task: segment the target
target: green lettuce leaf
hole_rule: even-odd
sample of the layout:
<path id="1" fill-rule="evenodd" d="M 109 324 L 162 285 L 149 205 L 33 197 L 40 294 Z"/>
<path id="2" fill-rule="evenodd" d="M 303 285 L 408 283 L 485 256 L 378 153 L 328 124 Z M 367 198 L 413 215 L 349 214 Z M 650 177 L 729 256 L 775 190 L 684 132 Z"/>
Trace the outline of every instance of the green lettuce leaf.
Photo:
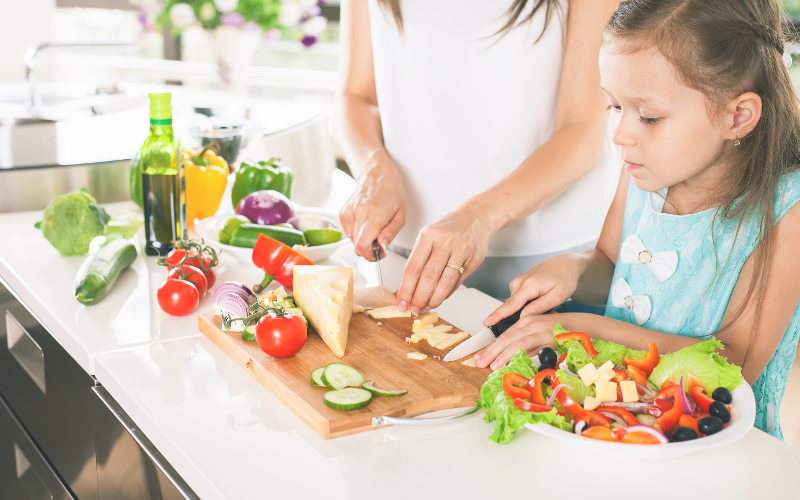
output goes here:
<path id="1" fill-rule="evenodd" d="M 557 373 L 559 383 L 567 383 L 572 389 L 568 388 L 564 388 L 568 395 L 578 403 L 583 405 L 586 396 L 595 396 L 595 390 L 594 386 L 590 387 L 587 387 L 580 378 L 573 377 L 569 375 L 563 370 L 559 369 Z"/>
<path id="2" fill-rule="evenodd" d="M 502 390 L 502 374 L 513 371 L 528 378 L 533 378 L 536 372 L 524 350 L 519 350 L 506 366 L 490 374 L 481 389 L 481 398 L 475 403 L 485 410 L 485 422 L 495 422 L 495 429 L 490 438 L 498 444 L 507 444 L 520 429 L 527 423 L 546 423 L 570 431 L 572 426 L 554 410 L 547 412 L 531 412 L 525 411 L 515 406 L 512 399 Z"/>
<path id="3" fill-rule="evenodd" d="M 716 388 L 722 386 L 732 391 L 742 383 L 743 379 L 740 366 L 728 363 L 726 358 L 715 351 L 725 346 L 715 338 L 710 339 L 687 347 L 675 352 L 664 354 L 650 375 L 649 381 L 660 387 L 671 375 L 673 382 L 678 383 L 681 377 L 689 373 L 697 377 L 703 385 L 707 393 L 711 394 Z"/>

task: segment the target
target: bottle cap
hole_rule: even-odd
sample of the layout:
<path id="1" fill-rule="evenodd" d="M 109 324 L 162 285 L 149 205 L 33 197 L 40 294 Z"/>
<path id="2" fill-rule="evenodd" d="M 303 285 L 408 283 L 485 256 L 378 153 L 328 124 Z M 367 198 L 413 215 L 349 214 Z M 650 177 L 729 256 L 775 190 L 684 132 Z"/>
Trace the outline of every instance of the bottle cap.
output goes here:
<path id="1" fill-rule="evenodd" d="M 152 93 L 148 94 L 150 99 L 150 118 L 151 124 L 171 124 L 172 119 L 171 106 L 171 93 Z"/>

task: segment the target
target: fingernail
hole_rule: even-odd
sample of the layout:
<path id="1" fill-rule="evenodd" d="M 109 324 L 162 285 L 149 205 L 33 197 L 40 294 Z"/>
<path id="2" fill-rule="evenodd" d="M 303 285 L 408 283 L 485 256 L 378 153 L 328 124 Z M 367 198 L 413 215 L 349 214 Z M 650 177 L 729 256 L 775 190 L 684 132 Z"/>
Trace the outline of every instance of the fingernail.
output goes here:
<path id="1" fill-rule="evenodd" d="M 405 301 L 399 301 L 397 305 L 397 307 L 398 311 L 403 312 L 405 312 L 408 307 L 408 303 Z"/>
<path id="2" fill-rule="evenodd" d="M 495 362 L 496 363 L 492 363 L 490 367 L 492 371 L 496 371 L 499 367 L 499 363 Z"/>
<path id="3" fill-rule="evenodd" d="M 421 309 L 421 308 L 412 305 L 411 308 L 411 312 L 416 315 L 417 313 L 418 315 Z"/>

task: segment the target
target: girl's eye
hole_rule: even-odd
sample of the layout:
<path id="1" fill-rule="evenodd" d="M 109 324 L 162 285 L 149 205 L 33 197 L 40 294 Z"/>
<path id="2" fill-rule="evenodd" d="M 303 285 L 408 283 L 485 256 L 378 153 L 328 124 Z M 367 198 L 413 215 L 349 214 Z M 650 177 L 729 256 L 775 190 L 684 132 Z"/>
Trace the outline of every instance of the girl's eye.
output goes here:
<path id="1" fill-rule="evenodd" d="M 645 124 L 650 125 L 654 125 L 658 122 L 660 118 L 652 118 L 648 117 L 640 116 L 640 121 Z"/>
<path id="2" fill-rule="evenodd" d="M 608 111 L 613 110 L 618 112 L 621 111 L 621 107 L 622 106 L 609 104 L 606 109 L 606 111 Z"/>

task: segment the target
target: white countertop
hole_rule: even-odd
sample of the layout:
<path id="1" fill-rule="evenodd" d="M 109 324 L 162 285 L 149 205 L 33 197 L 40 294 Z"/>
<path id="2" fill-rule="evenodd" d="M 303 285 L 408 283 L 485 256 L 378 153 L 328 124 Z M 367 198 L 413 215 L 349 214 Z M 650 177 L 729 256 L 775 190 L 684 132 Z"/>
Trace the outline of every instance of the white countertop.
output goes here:
<path id="1" fill-rule="evenodd" d="M 487 439 L 493 428 L 478 415 L 441 426 L 395 426 L 324 441 L 197 330 L 195 314 L 180 319 L 164 315 L 154 302 L 155 290 L 165 274 L 150 258 L 140 257 L 101 303 L 87 308 L 73 300 L 72 282 L 82 259 L 61 257 L 32 226 L 41 213 L 0 214 L 5 243 L 0 248 L 0 276 L 88 373 L 93 374 L 201 498 L 301 498 L 352 499 L 438 497 L 489 498 L 553 495 L 561 497 L 624 498 L 636 495 L 645 498 L 796 498 L 800 493 L 800 452 L 754 428 L 734 445 L 671 459 L 649 462 L 605 457 L 523 429 L 510 445 L 497 445 Z M 461 289 L 446 305 L 442 315 L 464 329 L 475 328 L 497 302 L 473 290 Z M 378 284 L 374 264 L 356 259 L 349 244 L 331 257 L 332 262 L 354 263 L 360 286 Z M 255 283 L 260 277 L 257 269 L 223 257 L 217 281 L 235 279 Z M 397 288 L 404 260 L 392 254 L 383 261 L 384 278 L 389 288 Z M 198 312 L 210 311 L 210 296 L 205 297 Z"/>

